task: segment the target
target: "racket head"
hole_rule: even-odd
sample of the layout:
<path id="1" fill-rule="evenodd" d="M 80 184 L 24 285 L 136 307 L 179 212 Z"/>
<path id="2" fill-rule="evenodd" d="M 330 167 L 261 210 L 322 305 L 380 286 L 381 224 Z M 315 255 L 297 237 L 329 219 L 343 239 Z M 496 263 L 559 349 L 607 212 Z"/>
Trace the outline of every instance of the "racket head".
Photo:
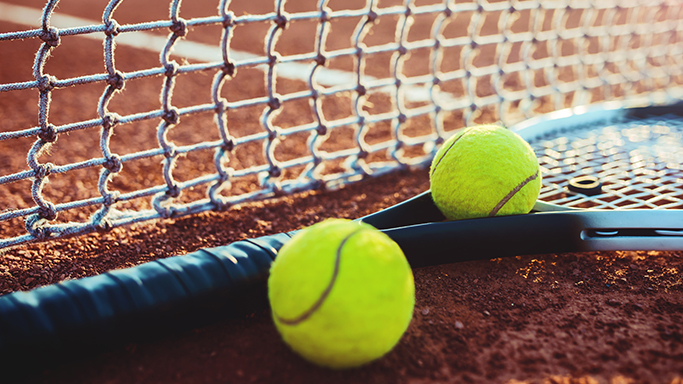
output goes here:
<path id="1" fill-rule="evenodd" d="M 627 210 L 636 209 L 659 210 L 683 209 L 683 100 L 672 104 L 659 106 L 631 106 L 623 102 L 609 102 L 588 107 L 577 107 L 558 111 L 526 120 L 509 128 L 530 143 L 539 160 L 543 181 L 539 198 L 532 212 L 545 212 L 583 210 Z M 444 217 L 433 204 L 430 193 L 427 191 L 409 200 L 359 219 L 380 229 L 443 221 Z"/>
<path id="2" fill-rule="evenodd" d="M 539 161 L 543 178 L 542 189 L 534 211 L 553 211 L 573 209 L 621 210 L 642 209 L 654 210 L 683 209 L 683 101 L 668 105 L 641 107 L 629 107 L 620 102 L 612 102 L 590 107 L 580 107 L 554 112 L 540 117 L 527 120 L 510 128 L 526 140 L 534 150 Z"/>

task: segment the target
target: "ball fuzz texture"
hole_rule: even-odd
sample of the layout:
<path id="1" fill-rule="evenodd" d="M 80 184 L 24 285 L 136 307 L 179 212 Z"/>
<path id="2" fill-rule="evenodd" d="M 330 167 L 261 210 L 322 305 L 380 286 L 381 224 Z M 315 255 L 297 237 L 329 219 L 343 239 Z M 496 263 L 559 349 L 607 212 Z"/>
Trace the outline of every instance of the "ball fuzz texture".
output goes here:
<path id="1" fill-rule="evenodd" d="M 530 212 L 539 194 L 541 186 L 541 177 L 538 160 L 528 143 L 515 133 L 505 128 L 495 125 L 482 125 L 465 129 L 447 140 L 437 153 L 432 163 L 430 171 L 431 194 L 436 205 L 449 220 L 453 220 L 501 215 L 522 214 Z"/>
<path id="2" fill-rule="evenodd" d="M 273 320 L 284 341 L 295 351 L 311 362 L 331 368 L 348 368 L 362 365 L 378 358 L 390 351 L 403 335 L 411 320 L 414 306 L 414 285 L 412 271 L 399 246 L 387 236 L 369 225 L 340 219 L 330 219 L 314 225 L 298 233 L 282 247 L 272 265 L 268 285 Z"/>

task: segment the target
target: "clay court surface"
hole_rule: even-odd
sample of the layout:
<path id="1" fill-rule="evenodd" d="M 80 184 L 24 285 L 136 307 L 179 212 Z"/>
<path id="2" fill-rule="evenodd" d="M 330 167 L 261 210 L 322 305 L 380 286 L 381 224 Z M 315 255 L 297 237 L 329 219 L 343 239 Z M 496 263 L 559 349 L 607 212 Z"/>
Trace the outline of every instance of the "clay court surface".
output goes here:
<path id="1" fill-rule="evenodd" d="M 292 353 L 280 339 L 272 323 L 267 303 L 258 299 L 246 313 L 144 340 L 125 340 L 120 344 L 74 356 L 55 356 L 54 360 L 17 373 L 0 382 L 35 383 L 256 383 L 268 382 L 385 383 L 683 383 L 683 252 L 640 251 L 533 255 L 415 269 L 416 305 L 413 320 L 405 336 L 389 355 L 367 366 L 355 370 L 333 371 L 313 366 Z M 0 292 L 4 294 L 97 274 L 243 239 L 299 229 L 330 217 L 358 218 L 404 200 L 430 188 L 426 169 L 415 169 L 367 179 L 338 190 L 319 190 L 238 205 L 224 212 L 209 212 L 177 219 L 157 220 L 88 235 L 14 247 L 0 254 Z M 102 42 L 91 39 L 70 36 L 56 49 L 45 70 L 59 78 L 103 73 Z M 104 87 L 103 83 L 55 90 L 49 120 L 56 125 L 97 118 L 97 102 Z M 0 84 L 34 80 L 31 69 L 40 40 L 30 39 L 0 43 Z M 37 126 L 37 89 L 0 93 L 0 133 Z M 130 81 L 108 106 L 121 115 L 158 109 L 163 76 Z M 85 169 L 51 177 L 44 194 L 53 200 L 70 201 L 96 196 L 98 169 Z M 101 156 L 98 129 L 72 132 L 60 138 L 44 161 L 71 163 Z M 161 158 L 128 164 L 109 187 L 125 192 L 163 183 Z M 156 120 L 121 127 L 111 141 L 112 151 L 124 153 L 157 147 Z M 213 73 L 201 73 L 179 78 L 172 103 L 179 107 L 211 102 L 210 86 Z M 211 115 L 186 117 L 168 136 L 179 144 L 219 139 Z M 124 1 L 114 15 L 120 24 L 168 19 L 168 2 L 158 0 L 140 3 Z M 232 101 L 265 96 L 263 72 L 253 68 L 239 73 L 223 87 L 224 96 Z M 0 171 L 2 175 L 27 169 L 26 154 L 35 139 L 31 137 L 0 142 Z M 314 41 L 315 22 L 294 24 L 281 36 L 279 50 L 288 54 L 310 51 Z M 159 66 L 159 54 L 121 45 L 116 50 L 117 66 L 125 71 Z M 28 180 L 0 188 L 0 210 L 33 207 Z M 180 180 L 211 171 L 213 150 L 181 158 L 173 174 Z M 233 49 L 263 54 L 263 37 L 269 26 L 265 23 L 234 32 Z M 101 22 L 104 1 L 62 0 L 56 12 Z M 261 129 L 257 117 L 262 108 L 244 109 L 228 117 L 232 128 L 239 136 Z M 276 122 L 290 127 L 312 118 L 306 100 L 283 109 Z M 258 14 L 275 10 L 271 1 L 234 1 L 230 8 L 237 14 Z M 199 27 L 189 32 L 187 40 L 216 45 L 221 27 Z M 184 2 L 180 15 L 187 18 L 215 13 L 214 2 Z M 331 34 L 330 48 L 345 48 L 357 20 L 337 26 L 340 35 Z M 0 235 L 10 237 L 25 233 L 21 219 L 0 223 Z M 349 101 L 342 96 L 327 101 L 330 113 L 347 114 Z M 279 79 L 281 93 L 308 89 L 303 81 Z M 255 161 L 246 151 L 234 154 L 233 167 L 248 167 Z M 307 143 L 295 137 L 278 148 L 282 157 Z M 286 11 L 316 10 L 314 2 L 289 2 Z M 59 219 L 84 220 L 93 210 L 85 209 L 60 215 Z M 0 33 L 28 29 L 26 25 L 1 21 Z M 331 147 L 347 145 L 353 138 L 342 135 L 324 144 Z M 148 200 L 127 202 L 131 208 L 150 209 Z M 231 187 L 240 193 L 252 189 L 248 180 Z M 380 64 L 373 69 L 375 77 L 388 76 Z M 41 8 L 43 2 L 5 2 Z M 189 200 L 206 192 L 202 189 L 182 195 Z M 330 63 L 331 67 L 344 69 L 348 62 Z M 381 108 L 382 96 L 378 94 L 375 108 Z"/>

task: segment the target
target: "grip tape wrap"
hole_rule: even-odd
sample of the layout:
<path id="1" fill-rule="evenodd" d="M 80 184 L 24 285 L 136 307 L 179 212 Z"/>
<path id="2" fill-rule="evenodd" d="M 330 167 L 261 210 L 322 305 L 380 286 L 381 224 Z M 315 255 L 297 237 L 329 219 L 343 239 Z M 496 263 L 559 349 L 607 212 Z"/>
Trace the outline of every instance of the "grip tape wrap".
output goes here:
<path id="1" fill-rule="evenodd" d="M 226 246 L 200 250 L 189 254 L 162 259 L 125 269 L 113 271 L 99 275 L 38 288 L 27 292 L 16 292 L 0 297 L 0 358 L 18 359 L 22 356 L 33 358 L 40 354 L 51 355 L 62 353 L 66 349 L 82 349 L 89 346 L 101 346 L 116 341 L 121 336 L 130 341 L 132 335 L 144 335 L 198 321 L 200 316 L 216 310 L 216 303 L 231 305 L 230 300 L 244 296 L 245 290 L 262 290 L 267 280 L 270 266 L 277 252 L 290 237 L 285 233 L 231 243 Z"/>

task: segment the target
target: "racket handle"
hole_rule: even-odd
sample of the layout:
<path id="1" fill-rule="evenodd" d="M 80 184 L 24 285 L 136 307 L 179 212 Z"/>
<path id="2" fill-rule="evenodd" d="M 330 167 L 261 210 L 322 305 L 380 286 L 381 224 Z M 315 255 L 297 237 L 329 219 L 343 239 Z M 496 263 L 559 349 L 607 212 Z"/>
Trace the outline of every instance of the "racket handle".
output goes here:
<path id="1" fill-rule="evenodd" d="M 565 213 L 541 213 L 537 214 L 506 216 L 435 223 L 383 230 L 386 234 L 399 244 L 413 268 L 468 261 L 523 255 L 580 251 L 590 250 L 581 238 L 581 234 L 586 225 L 584 216 Z"/>
<path id="2" fill-rule="evenodd" d="M 231 243 L 226 246 L 200 250 L 190 254 L 161 259 L 130 268 L 112 271 L 101 275 L 59 283 L 26 292 L 16 292 L 0 297 L 0 361 L 18 361 L 23 357 L 34 361 L 37 355 L 58 357 L 66 350 L 86 350 L 90 347 L 100 347 L 122 339 L 131 340 L 131 336 L 145 336 L 152 332 L 157 334 L 190 323 L 196 324 L 212 314 L 238 311 L 239 301 L 257 288 L 262 299 L 266 299 L 263 288 L 269 272 L 270 265 L 279 249 L 290 237 L 285 233 Z"/>

